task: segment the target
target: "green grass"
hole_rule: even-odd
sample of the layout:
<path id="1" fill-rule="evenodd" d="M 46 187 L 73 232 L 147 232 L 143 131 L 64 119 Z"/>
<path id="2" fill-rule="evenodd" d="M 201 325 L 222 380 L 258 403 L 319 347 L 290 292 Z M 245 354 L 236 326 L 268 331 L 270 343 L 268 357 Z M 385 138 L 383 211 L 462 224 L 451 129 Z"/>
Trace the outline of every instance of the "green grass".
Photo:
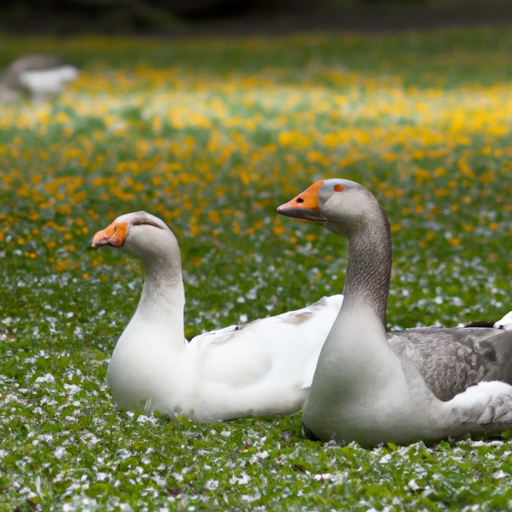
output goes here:
<path id="1" fill-rule="evenodd" d="M 273 210 L 319 177 L 339 176 L 359 181 L 377 194 L 393 225 L 394 269 L 388 312 L 389 327 L 458 323 L 485 318 L 497 319 L 511 309 L 512 191 L 512 31 L 509 27 L 381 36 L 321 35 L 270 40 L 169 42 L 114 39 L 49 40 L 0 37 L 0 65 L 25 52 L 58 52 L 82 67 L 84 73 L 56 102 L 34 106 L 27 102 L 2 107 L 0 118 L 0 251 L 4 264 L 0 279 L 0 510 L 224 510 L 228 509 L 289 510 L 504 510 L 512 505 L 512 453 L 508 437 L 365 450 L 357 446 L 340 447 L 307 442 L 300 433 L 300 415 L 282 419 L 255 419 L 209 424 L 175 421 L 116 412 L 105 379 L 109 356 L 137 303 L 143 279 L 138 263 L 115 251 L 88 251 L 92 235 L 122 213 L 144 209 L 165 219 L 181 243 L 187 297 L 186 335 L 297 308 L 342 289 L 346 257 L 345 241 L 319 228 L 277 218 Z"/>

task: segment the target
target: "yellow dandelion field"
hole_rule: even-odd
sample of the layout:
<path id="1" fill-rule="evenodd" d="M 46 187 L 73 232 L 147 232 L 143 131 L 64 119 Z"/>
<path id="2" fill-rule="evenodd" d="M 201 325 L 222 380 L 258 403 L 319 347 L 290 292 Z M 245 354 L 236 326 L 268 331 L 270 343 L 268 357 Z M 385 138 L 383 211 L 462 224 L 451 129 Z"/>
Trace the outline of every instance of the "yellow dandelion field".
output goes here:
<path id="1" fill-rule="evenodd" d="M 448 255 L 511 238 L 512 226 L 510 222 L 512 77 L 504 72 L 511 58 L 506 51 L 511 40 L 506 31 L 481 31 L 482 45 L 478 52 L 464 49 L 471 35 L 463 31 L 447 32 L 445 46 L 431 49 L 436 33 L 406 37 L 399 41 L 383 36 L 365 39 L 361 36 L 307 36 L 285 39 L 240 41 L 238 52 L 227 42 L 134 42 L 118 40 L 88 39 L 68 41 L 59 49 L 83 68 L 80 77 L 56 100 L 35 104 L 25 101 L 2 106 L 0 145 L 3 213 L 0 236 L 26 258 L 54 273 L 70 271 L 79 276 L 91 276 L 106 256 L 99 254 L 84 256 L 83 251 L 94 231 L 120 214 L 143 208 L 165 219 L 181 240 L 185 256 L 190 249 L 193 273 L 212 246 L 248 248 L 280 247 L 280 256 L 308 244 L 321 256 L 327 235 L 285 223 L 272 213 L 276 205 L 318 177 L 341 176 L 360 181 L 379 195 L 389 213 L 396 242 L 402 239 L 408 250 L 422 254 L 425 250 Z M 502 280 L 510 269 L 510 261 L 503 261 Z M 57 50 L 57 44 L 46 40 L 47 50 Z M 378 47 L 383 42 L 395 49 L 387 52 Z"/>

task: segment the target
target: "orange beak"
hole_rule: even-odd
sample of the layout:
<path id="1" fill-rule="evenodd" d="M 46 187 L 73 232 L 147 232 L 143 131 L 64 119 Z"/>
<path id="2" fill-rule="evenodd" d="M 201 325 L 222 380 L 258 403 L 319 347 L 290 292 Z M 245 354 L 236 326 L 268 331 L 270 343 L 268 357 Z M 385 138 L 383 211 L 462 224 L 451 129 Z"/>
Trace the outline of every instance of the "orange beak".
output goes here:
<path id="1" fill-rule="evenodd" d="M 100 231 L 95 234 L 92 241 L 92 247 L 97 248 L 102 247 L 108 245 L 114 247 L 120 247 L 124 244 L 128 230 L 128 223 L 122 222 L 117 223 L 115 221 L 103 230 Z"/>
<path id="2" fill-rule="evenodd" d="M 284 216 L 316 222 L 325 222 L 326 220 L 320 209 L 318 198 L 318 193 L 323 184 L 324 180 L 318 180 L 303 192 L 290 201 L 280 206 L 276 209 L 277 213 Z"/>

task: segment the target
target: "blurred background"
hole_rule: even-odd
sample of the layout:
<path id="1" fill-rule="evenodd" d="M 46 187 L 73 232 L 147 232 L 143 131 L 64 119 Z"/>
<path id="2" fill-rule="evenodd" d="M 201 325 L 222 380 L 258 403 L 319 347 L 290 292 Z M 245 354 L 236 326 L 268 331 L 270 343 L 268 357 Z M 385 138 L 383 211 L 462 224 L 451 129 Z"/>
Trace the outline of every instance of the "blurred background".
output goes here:
<path id="1" fill-rule="evenodd" d="M 439 27 L 497 25 L 512 22 L 512 0 L 319 0 L 315 1 L 305 0 L 2 0 L 0 8 L 0 30 L 9 33 L 51 34 L 64 36 L 76 34 L 130 34 L 142 36 L 154 36 L 179 37 L 207 35 L 235 36 L 246 35 L 281 35 L 299 31 L 345 30 L 354 31 L 384 31 L 430 29 Z"/>

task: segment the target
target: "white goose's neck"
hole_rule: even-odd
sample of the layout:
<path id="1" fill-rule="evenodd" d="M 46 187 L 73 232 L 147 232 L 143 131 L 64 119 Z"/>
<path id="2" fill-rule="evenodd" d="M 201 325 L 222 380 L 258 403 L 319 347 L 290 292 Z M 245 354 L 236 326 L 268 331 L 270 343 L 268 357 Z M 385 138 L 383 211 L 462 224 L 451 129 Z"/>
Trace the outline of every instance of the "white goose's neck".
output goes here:
<path id="1" fill-rule="evenodd" d="M 145 274 L 145 280 L 140 301 L 136 313 L 147 318 L 156 318 L 161 321 L 164 318 L 173 318 L 173 322 L 177 322 L 183 331 L 183 320 L 185 301 L 184 288 L 181 273 L 174 275 L 165 259 L 161 259 L 157 262 L 144 262 Z"/>
<path id="2" fill-rule="evenodd" d="M 141 322 L 146 325 L 160 328 L 167 333 L 166 338 L 181 347 L 184 342 L 184 315 L 185 297 L 182 276 L 180 251 L 176 240 L 171 231 L 156 230 L 152 226 L 144 236 L 144 249 L 139 249 L 138 245 L 133 244 L 125 250 L 142 261 L 145 271 L 145 279 L 140 300 L 132 322 Z"/>

